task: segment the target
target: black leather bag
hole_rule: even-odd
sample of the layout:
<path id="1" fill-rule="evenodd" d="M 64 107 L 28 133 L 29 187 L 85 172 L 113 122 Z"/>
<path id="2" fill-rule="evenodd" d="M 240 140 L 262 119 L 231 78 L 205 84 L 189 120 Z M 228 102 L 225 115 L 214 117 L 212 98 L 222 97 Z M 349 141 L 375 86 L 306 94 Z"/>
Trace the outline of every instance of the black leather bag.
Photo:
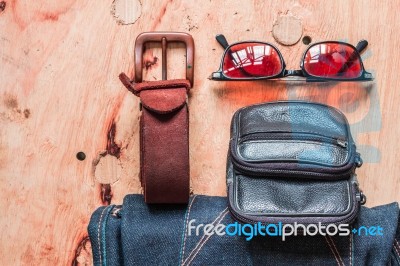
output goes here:
<path id="1" fill-rule="evenodd" d="M 240 109 L 234 114 L 231 125 L 231 137 L 227 165 L 227 180 L 229 203 L 229 208 L 234 218 L 243 223 L 292 223 L 296 222 L 305 224 L 318 223 L 326 224 L 337 223 L 352 223 L 357 215 L 361 204 L 365 203 L 365 197 L 359 188 L 354 169 L 361 166 L 362 161 L 352 138 L 347 120 L 341 112 L 332 107 L 315 103 L 296 101 L 288 102 L 274 102 L 250 106 Z"/>

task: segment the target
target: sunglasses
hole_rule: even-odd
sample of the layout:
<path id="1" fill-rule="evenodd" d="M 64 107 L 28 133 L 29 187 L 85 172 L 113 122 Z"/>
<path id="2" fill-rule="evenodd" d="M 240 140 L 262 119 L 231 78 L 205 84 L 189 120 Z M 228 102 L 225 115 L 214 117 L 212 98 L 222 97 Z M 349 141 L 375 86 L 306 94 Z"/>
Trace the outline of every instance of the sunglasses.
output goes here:
<path id="1" fill-rule="evenodd" d="M 215 37 L 218 42 L 225 50 L 220 66 L 220 68 L 217 72 L 213 72 L 209 79 L 216 80 L 244 80 L 277 79 L 287 77 L 304 77 L 308 82 L 319 81 L 369 81 L 373 80 L 373 75 L 365 70 L 360 55 L 361 52 L 366 49 L 368 42 L 365 40 L 360 41 L 356 47 L 348 43 L 336 41 L 328 41 L 315 43 L 310 45 L 305 52 L 300 63 L 300 70 L 287 70 L 285 64 L 283 57 L 277 48 L 271 44 L 265 42 L 253 41 L 239 42 L 229 45 L 224 35 L 220 34 Z"/>

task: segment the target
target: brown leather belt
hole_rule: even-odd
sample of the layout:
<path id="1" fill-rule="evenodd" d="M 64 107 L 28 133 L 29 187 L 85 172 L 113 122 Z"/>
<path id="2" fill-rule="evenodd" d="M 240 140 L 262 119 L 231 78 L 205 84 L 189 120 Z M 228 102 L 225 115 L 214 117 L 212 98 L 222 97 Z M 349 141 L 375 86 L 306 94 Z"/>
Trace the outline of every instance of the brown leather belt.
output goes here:
<path id="1" fill-rule="evenodd" d="M 193 84 L 194 44 L 192 36 L 186 33 L 168 32 L 150 32 L 140 34 L 137 38 L 135 44 L 135 82 L 130 81 L 126 74 L 122 73 L 118 76 L 123 84 L 133 93 L 141 99 L 142 111 L 140 121 L 140 138 L 141 162 L 140 177 L 146 203 L 187 203 L 189 198 L 190 184 L 189 161 L 189 118 L 187 102 L 187 93 Z M 142 75 L 143 61 L 142 57 L 144 44 L 148 42 L 161 42 L 162 46 L 162 81 L 148 81 L 142 82 Z M 166 54 L 167 42 L 185 42 L 187 51 L 186 60 L 186 79 L 167 80 L 167 67 Z"/>

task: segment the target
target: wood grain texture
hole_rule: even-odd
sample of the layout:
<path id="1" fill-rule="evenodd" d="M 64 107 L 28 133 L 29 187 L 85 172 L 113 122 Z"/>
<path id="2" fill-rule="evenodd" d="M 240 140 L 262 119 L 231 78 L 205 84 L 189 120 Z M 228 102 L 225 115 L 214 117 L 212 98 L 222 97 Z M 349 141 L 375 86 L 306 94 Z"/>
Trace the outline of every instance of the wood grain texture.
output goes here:
<path id="1" fill-rule="evenodd" d="M 90 251 L 86 228 L 91 214 L 97 207 L 110 201 L 119 204 L 127 193 L 139 193 L 139 138 L 138 134 L 139 100 L 125 89 L 118 79 L 118 74 L 123 71 L 133 76 L 133 55 L 135 38 L 141 31 L 187 31 L 193 35 L 196 47 L 195 64 L 195 84 L 190 93 L 190 136 L 191 186 L 196 194 L 225 195 L 225 162 L 228 145 L 230 119 L 235 110 L 246 105 L 274 100 L 303 99 L 330 104 L 340 109 L 348 116 L 354 136 L 360 148 L 365 164 L 358 172 L 359 180 L 371 206 L 400 200 L 400 150 L 398 117 L 400 109 L 400 75 L 396 72 L 400 67 L 400 54 L 398 50 L 400 21 L 397 11 L 400 6 L 400 1 L 238 1 L 141 1 L 141 16 L 135 23 L 130 25 L 119 25 L 111 13 L 112 1 L 95 1 L 5 0 L 0 11 L 0 152 L 1 207 L 0 230 L 1 237 L 0 265 L 63 265 L 75 263 L 90 263 Z M 271 33 L 274 22 L 282 15 L 291 15 L 301 20 L 304 35 L 309 35 L 313 41 L 342 40 L 355 44 L 361 39 L 368 39 L 370 46 L 363 56 L 365 66 L 376 75 L 375 81 L 367 83 L 343 83 L 309 84 L 302 82 L 216 82 L 206 79 L 210 73 L 218 69 L 223 50 L 213 38 L 218 33 L 224 33 L 230 42 L 255 39 L 274 43 L 281 51 L 289 69 L 298 69 L 301 55 L 306 47 L 301 41 L 290 47 L 279 45 L 274 40 Z M 104 150 L 120 164 L 120 175 L 116 177 L 102 177 L 112 183 L 100 185 L 95 178 L 96 161 Z M 145 53 L 145 79 L 150 80 L 161 79 L 160 45 L 150 44 Z M 170 78 L 181 77 L 184 70 L 184 50 L 182 45 L 172 45 L 168 50 Z M 86 160 L 78 161 L 76 155 L 80 150 L 86 154 Z"/>

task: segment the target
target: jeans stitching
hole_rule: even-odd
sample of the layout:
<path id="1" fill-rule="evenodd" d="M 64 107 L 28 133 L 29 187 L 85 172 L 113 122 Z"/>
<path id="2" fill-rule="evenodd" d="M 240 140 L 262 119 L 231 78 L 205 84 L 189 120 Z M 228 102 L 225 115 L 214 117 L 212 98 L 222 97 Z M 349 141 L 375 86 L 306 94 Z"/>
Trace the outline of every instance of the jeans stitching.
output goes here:
<path id="1" fill-rule="evenodd" d="M 198 241 L 196 245 L 189 254 L 185 261 L 184 260 L 183 264 L 187 264 L 186 263 L 190 257 L 191 257 L 193 253 L 197 251 L 197 250 L 200 246 L 206 236 L 203 233 L 203 235 L 199 241 Z M 211 224 L 213 224 L 217 223 L 217 222 L 225 212 L 227 213 L 228 208 L 224 208 L 226 209 L 222 210 Z"/>
<path id="2" fill-rule="evenodd" d="M 209 237 L 208 235 L 204 241 L 203 241 L 197 250 L 193 255 L 191 259 L 187 262 L 187 265 L 191 265 L 190 264 L 196 257 L 202 248 L 205 244 L 211 237 L 213 235 L 209 235 Z M 218 225 L 225 217 L 228 212 L 228 211 L 226 208 L 225 211 L 222 216 L 223 217 L 220 217 L 216 224 Z"/>
<path id="3" fill-rule="evenodd" d="M 337 248 L 333 239 L 329 236 L 328 237 L 331 241 L 334 248 L 337 254 L 340 261 L 341 265 L 344 265 L 344 263 Z"/>
<path id="4" fill-rule="evenodd" d="M 186 259 L 183 263 L 185 264 L 187 261 L 198 248 L 201 244 L 206 236 L 203 233 L 203 235 L 200 240 L 199 240 L 194 248 L 190 253 Z M 223 215 L 226 210 L 227 212 L 227 208 L 226 208 L 222 211 L 221 211 L 212 223 L 213 224 L 215 224 L 217 220 L 222 216 L 220 215 Z"/>
<path id="5" fill-rule="evenodd" d="M 398 239 L 394 239 L 395 243 L 396 244 L 399 251 L 400 251 L 400 245 L 397 240 Z"/>
<path id="6" fill-rule="evenodd" d="M 396 247 L 396 243 L 399 247 L 400 246 L 396 239 L 395 238 L 395 243 L 393 244 L 394 248 L 395 251 L 398 257 L 400 258 L 400 253 L 397 246 Z"/>
<path id="7" fill-rule="evenodd" d="M 102 212 L 98 223 L 98 248 L 100 261 L 100 265 L 102 265 L 101 245 L 100 236 L 101 223 L 104 213 L 107 208 L 108 207 L 105 207 Z"/>
<path id="8" fill-rule="evenodd" d="M 337 255 L 332 247 L 332 246 L 329 241 L 326 235 L 325 237 L 324 237 L 330 249 L 334 256 L 337 263 L 337 265 L 338 265 L 340 266 L 341 264 L 338 259 Z"/>
<path id="9" fill-rule="evenodd" d="M 400 255 L 398 251 L 396 246 L 394 245 L 393 244 L 394 248 L 394 249 L 398 257 L 400 258 Z"/>
<path id="10" fill-rule="evenodd" d="M 185 220 L 182 237 L 183 238 L 181 251 L 180 252 L 180 264 L 183 265 L 184 255 L 186 241 L 187 237 L 186 230 L 188 224 L 190 213 L 191 208 L 195 199 L 197 195 L 194 195 L 194 196 L 190 202 L 190 203 L 188 207 L 187 211 L 185 215 Z"/>
<path id="11" fill-rule="evenodd" d="M 107 265 L 107 253 L 106 244 L 107 246 L 106 239 L 106 228 L 108 219 L 108 215 L 109 217 L 111 210 L 116 206 L 114 205 L 110 205 L 106 207 L 107 211 L 105 214 L 104 221 L 102 227 L 102 232 L 103 252 L 104 256 L 103 259 L 104 265 Z"/>

